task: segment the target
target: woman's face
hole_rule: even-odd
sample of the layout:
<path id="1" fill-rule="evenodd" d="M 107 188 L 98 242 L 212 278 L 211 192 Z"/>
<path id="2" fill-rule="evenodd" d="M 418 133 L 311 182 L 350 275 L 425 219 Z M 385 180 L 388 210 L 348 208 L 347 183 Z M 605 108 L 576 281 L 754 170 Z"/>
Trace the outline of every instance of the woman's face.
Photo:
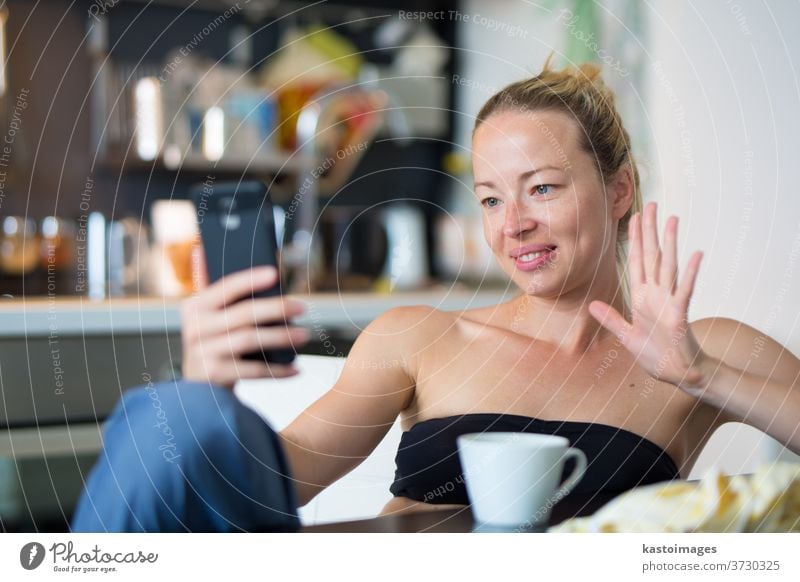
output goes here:
<path id="1" fill-rule="evenodd" d="M 615 264 L 616 229 L 620 211 L 613 192 L 607 192 L 591 155 L 580 147 L 579 125 L 564 113 L 553 111 L 520 112 L 506 111 L 493 114 L 478 127 L 473 137 L 473 167 L 476 195 L 481 205 L 485 238 L 502 268 L 519 287 L 529 294 L 544 297 L 556 297 L 578 288 L 607 281 L 609 276 L 616 277 Z"/>

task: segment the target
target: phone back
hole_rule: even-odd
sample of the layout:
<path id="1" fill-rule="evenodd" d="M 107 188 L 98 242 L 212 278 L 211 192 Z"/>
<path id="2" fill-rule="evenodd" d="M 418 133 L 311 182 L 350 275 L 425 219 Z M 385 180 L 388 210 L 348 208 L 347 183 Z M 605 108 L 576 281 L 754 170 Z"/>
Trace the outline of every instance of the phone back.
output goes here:
<path id="1" fill-rule="evenodd" d="M 272 204 L 265 186 L 259 182 L 230 183 L 211 184 L 205 183 L 192 189 L 192 196 L 196 207 L 206 260 L 206 264 L 209 280 L 212 283 L 227 275 L 254 267 L 268 265 L 277 266 L 277 242 Z M 279 348 L 259 351 L 243 357 L 253 360 L 263 359 L 268 362 L 286 364 L 294 361 L 295 353 L 291 348 Z M 279 283 L 272 287 L 254 294 L 253 298 L 273 297 L 281 295 L 281 287 Z"/>
<path id="2" fill-rule="evenodd" d="M 267 265 L 277 266 L 277 246 L 272 205 L 264 185 L 256 182 L 224 183 L 214 186 L 203 185 L 192 192 L 197 209 L 209 278 L 212 283 L 228 274 L 258 266 Z"/>

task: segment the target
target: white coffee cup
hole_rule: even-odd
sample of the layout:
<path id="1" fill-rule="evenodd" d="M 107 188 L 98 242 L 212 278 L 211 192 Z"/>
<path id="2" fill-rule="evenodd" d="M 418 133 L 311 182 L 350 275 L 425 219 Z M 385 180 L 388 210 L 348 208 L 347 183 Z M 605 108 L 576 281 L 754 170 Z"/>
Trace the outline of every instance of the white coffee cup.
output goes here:
<path id="1" fill-rule="evenodd" d="M 459 454 L 466 486 L 475 518 L 479 523 L 502 527 L 535 526 L 547 523 L 553 505 L 569 493 L 583 476 L 586 469 L 587 459 L 581 450 L 569 447 L 569 442 L 566 438 L 557 436 L 514 432 L 488 432 L 462 435 L 457 438 Z M 571 475 L 559 486 L 559 482 L 565 461 L 572 457 L 577 461 Z"/>

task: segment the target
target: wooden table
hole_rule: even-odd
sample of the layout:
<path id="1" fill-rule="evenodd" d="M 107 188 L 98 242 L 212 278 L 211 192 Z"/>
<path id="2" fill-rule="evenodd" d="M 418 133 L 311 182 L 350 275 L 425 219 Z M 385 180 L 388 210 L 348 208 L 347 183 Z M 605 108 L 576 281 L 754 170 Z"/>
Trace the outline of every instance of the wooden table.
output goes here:
<path id="1" fill-rule="evenodd" d="M 300 531 L 311 533 L 456 533 L 515 531 L 514 529 L 506 530 L 476 524 L 469 507 L 456 509 L 412 512 L 396 515 L 382 516 L 370 519 L 335 523 L 304 527 Z M 617 494 L 602 493 L 591 496 L 577 497 L 571 494 L 553 507 L 549 526 L 555 525 L 571 517 L 591 515 Z M 541 527 L 531 531 L 543 531 L 547 528 Z"/>

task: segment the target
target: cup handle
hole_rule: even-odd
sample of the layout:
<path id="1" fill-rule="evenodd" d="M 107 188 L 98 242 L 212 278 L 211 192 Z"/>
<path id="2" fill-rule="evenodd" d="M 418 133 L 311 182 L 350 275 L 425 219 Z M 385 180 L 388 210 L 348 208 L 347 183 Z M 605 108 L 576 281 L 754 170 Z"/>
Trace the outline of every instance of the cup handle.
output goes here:
<path id="1" fill-rule="evenodd" d="M 587 465 L 587 460 L 585 454 L 581 450 L 574 448 L 568 448 L 564 455 L 564 461 L 570 458 L 575 458 L 576 464 L 571 474 L 563 483 L 555 495 L 556 499 L 559 500 L 566 496 L 582 478 L 585 472 Z"/>

